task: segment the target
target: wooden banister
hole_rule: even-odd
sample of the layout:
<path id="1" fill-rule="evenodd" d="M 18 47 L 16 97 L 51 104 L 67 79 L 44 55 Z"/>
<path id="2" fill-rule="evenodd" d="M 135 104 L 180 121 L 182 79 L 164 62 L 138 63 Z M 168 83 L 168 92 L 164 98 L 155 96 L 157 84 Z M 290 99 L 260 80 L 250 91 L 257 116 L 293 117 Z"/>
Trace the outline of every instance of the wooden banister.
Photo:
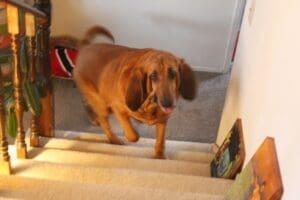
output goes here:
<path id="1" fill-rule="evenodd" d="M 44 77 L 45 81 L 43 88 L 45 96 L 41 97 L 41 101 L 43 109 L 39 118 L 32 113 L 31 123 L 30 146 L 39 146 L 39 135 L 46 136 L 54 136 L 54 99 L 51 75 L 50 56 L 50 49 L 49 45 L 51 17 L 51 5 L 50 0 L 35 0 L 34 7 L 24 3 L 14 0 L 0 0 L 0 2 L 5 2 L 7 6 L 6 8 L 11 10 L 7 11 L 8 18 L 8 31 L 11 37 L 12 67 L 12 77 L 14 89 L 15 110 L 17 121 L 17 135 L 16 140 L 17 158 L 27 158 L 27 149 L 25 141 L 25 132 L 23 128 L 23 97 L 22 84 L 24 79 L 26 79 L 35 84 L 37 73 Z M 11 172 L 10 157 L 8 153 L 8 144 L 6 139 L 5 126 L 5 112 L 3 98 L 3 92 L 0 92 L 0 174 L 8 174 Z M 29 63 L 28 73 L 23 74 L 20 64 L 20 39 L 26 34 L 26 37 L 30 62 Z M 20 27 L 20 19 L 24 19 L 24 18 L 18 16 L 25 13 L 25 25 L 26 33 Z M 0 89 L 3 90 L 2 78 L 0 73 Z"/>
<path id="2" fill-rule="evenodd" d="M 20 12 L 19 8 L 13 5 L 9 4 L 6 6 L 7 11 L 8 27 L 8 31 L 11 35 L 11 40 L 12 62 L 12 66 L 13 72 L 12 76 L 14 91 L 13 89 L 13 94 L 15 102 L 15 107 L 14 105 L 16 115 L 17 123 L 17 136 L 16 140 L 17 158 L 27 158 L 27 150 L 25 140 L 25 132 L 23 126 L 23 109 L 24 111 L 23 105 L 22 82 L 23 78 L 21 73 L 20 58 L 20 39 L 19 41 L 20 33 Z"/>
<path id="3" fill-rule="evenodd" d="M 25 133 L 23 125 L 23 112 L 22 91 L 22 80 L 20 62 L 19 42 L 18 35 L 16 34 L 12 34 L 12 42 L 13 62 L 13 82 L 14 88 L 15 108 L 16 114 L 18 127 L 17 128 L 17 136 L 16 141 L 17 153 L 17 157 L 20 158 L 26 158 L 27 156 L 27 150 L 25 140 Z"/>
<path id="4" fill-rule="evenodd" d="M 19 9 L 23 9 L 23 10 L 32 14 L 37 17 L 42 18 L 46 20 L 47 20 L 47 14 L 46 14 L 38 9 L 35 8 L 25 3 L 15 0 L 0 0 L 3 1 L 7 3 L 15 6 L 19 8 Z"/>
<path id="5" fill-rule="evenodd" d="M 26 25 L 27 45 L 28 49 L 29 59 L 32 62 L 29 62 L 29 81 L 34 84 L 36 84 L 36 60 L 37 56 L 36 41 L 36 21 L 33 15 L 26 13 L 25 16 Z M 30 146 L 37 147 L 39 146 L 39 140 L 38 119 L 36 115 L 31 114 L 30 129 Z"/>
<path id="6" fill-rule="evenodd" d="M 54 97 L 52 81 L 51 73 L 50 58 L 50 37 L 51 15 L 51 4 L 50 0 L 35 0 L 34 7 L 44 12 L 47 16 L 47 20 L 37 24 L 37 42 L 37 61 L 40 71 L 45 78 L 45 83 L 44 92 L 46 95 L 41 99 L 42 103 L 43 111 L 40 117 L 38 118 L 39 132 L 41 136 L 54 137 Z"/>
<path id="7" fill-rule="evenodd" d="M 5 129 L 5 116 L 4 101 L 3 94 L 4 93 L 0 92 L 0 174 L 3 175 L 7 175 L 11 173 L 11 170 L 10 157 L 8 153 L 8 143 L 6 138 Z M 0 69 L 0 88 L 3 88 L 2 74 Z"/>

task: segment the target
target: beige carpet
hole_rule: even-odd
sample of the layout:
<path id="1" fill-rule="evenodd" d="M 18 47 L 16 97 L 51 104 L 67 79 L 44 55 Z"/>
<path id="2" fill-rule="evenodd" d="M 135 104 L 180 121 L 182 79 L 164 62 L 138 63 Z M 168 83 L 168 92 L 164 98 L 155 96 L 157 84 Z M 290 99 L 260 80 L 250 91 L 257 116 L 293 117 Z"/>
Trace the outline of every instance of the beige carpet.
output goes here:
<path id="1" fill-rule="evenodd" d="M 155 140 L 142 138 L 138 143 L 128 143 L 122 146 L 109 144 L 105 136 L 85 133 L 57 131 L 56 138 L 41 138 L 41 148 L 28 148 L 29 159 L 15 159 L 15 146 L 9 147 L 12 162 L 13 176 L 0 176 L 0 196 L 4 198 L 17 199 L 139 199 L 223 199 L 231 184 L 232 180 L 210 178 L 209 165 L 213 155 L 213 145 L 190 142 L 167 141 L 166 148 L 167 159 L 163 160 L 153 159 L 153 147 Z"/>
<path id="2" fill-rule="evenodd" d="M 209 200 L 216 200 L 223 199 L 223 197 L 218 195 L 213 195 L 198 193 L 193 193 L 185 192 L 187 193 L 157 189 L 132 188 L 120 186 L 115 187 L 110 185 L 86 184 L 72 182 L 53 181 L 20 177 L 12 176 L 13 177 L 0 176 L 0 180 L 1 196 L 5 198 L 6 197 L 10 199 L 42 199 L 65 200 L 73 199 L 91 200 L 95 199 L 100 200 L 122 200 L 126 199 L 147 200 L 180 199 Z"/>

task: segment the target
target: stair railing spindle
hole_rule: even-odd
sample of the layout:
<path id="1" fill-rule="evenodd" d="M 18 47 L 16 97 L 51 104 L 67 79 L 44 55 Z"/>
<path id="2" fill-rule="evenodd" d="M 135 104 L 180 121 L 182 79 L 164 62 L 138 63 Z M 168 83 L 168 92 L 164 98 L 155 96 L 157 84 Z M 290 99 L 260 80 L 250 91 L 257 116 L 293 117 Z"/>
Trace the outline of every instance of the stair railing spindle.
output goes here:
<path id="1" fill-rule="evenodd" d="M 0 174 L 3 175 L 7 175 L 11 173 L 11 169 L 10 158 L 8 151 L 8 144 L 6 136 L 5 127 L 5 114 L 4 103 L 3 92 L 1 92 L 0 93 Z M 1 69 L 0 71 L 0 89 L 3 91 L 3 85 Z"/>
<path id="2" fill-rule="evenodd" d="M 11 47 L 13 55 L 13 81 L 14 91 L 15 105 L 15 109 L 17 121 L 17 136 L 16 141 L 17 157 L 20 158 L 27 158 L 27 149 L 25 141 L 25 134 L 23 126 L 23 120 L 22 89 L 22 80 L 20 64 L 20 56 L 19 33 L 19 9 L 16 7 L 9 4 L 7 5 L 8 25 L 8 31 L 11 35 L 12 42 L 11 43 Z"/>
<path id="3" fill-rule="evenodd" d="M 33 83 L 35 83 L 36 79 L 36 59 L 37 55 L 36 46 L 36 36 L 35 38 L 36 32 L 36 26 L 35 19 L 34 15 L 30 14 L 31 13 L 26 13 L 25 16 L 26 31 L 28 52 L 29 52 L 29 61 L 30 59 L 29 66 L 29 80 Z M 39 146 L 39 134 L 37 117 L 35 115 L 31 114 L 30 129 L 30 146 L 37 147 Z"/>

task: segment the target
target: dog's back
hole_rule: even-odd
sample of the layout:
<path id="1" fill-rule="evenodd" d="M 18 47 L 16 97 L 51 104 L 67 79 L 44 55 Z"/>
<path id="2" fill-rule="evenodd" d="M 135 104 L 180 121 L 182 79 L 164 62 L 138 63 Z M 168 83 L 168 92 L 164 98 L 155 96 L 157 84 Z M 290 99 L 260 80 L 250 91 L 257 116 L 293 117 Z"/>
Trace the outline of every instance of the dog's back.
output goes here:
<path id="1" fill-rule="evenodd" d="M 126 59 L 131 53 L 137 54 L 136 52 L 142 50 L 117 45 L 113 44 L 103 43 L 92 43 L 92 41 L 95 37 L 95 36 L 103 34 L 109 38 L 114 41 L 112 34 L 107 30 L 101 27 L 93 27 L 88 30 L 84 37 L 81 41 L 79 46 L 80 46 L 78 54 L 76 61 L 76 66 L 73 73 L 73 77 L 78 86 L 82 93 L 89 93 L 84 95 L 96 95 L 103 100 L 106 105 L 110 108 L 110 102 L 117 102 L 112 99 L 115 98 L 119 101 L 124 100 L 116 97 L 121 95 L 115 94 L 121 91 L 118 87 L 119 78 L 124 71 L 128 65 L 128 62 L 135 62 L 136 56 L 132 57 L 132 60 Z"/>
<path id="2" fill-rule="evenodd" d="M 109 60 L 106 55 L 110 54 L 110 52 L 103 52 L 109 50 L 108 46 L 111 44 L 93 44 L 92 42 L 95 38 L 97 36 L 103 35 L 110 39 L 113 43 L 115 41 L 113 36 L 110 31 L 103 27 L 99 26 L 94 26 L 87 31 L 82 39 L 79 43 L 79 52 L 76 61 L 76 68 L 73 73 L 74 80 L 76 81 L 78 86 L 81 87 L 81 85 L 88 85 L 91 89 L 93 88 L 97 90 L 98 80 L 106 64 Z"/>

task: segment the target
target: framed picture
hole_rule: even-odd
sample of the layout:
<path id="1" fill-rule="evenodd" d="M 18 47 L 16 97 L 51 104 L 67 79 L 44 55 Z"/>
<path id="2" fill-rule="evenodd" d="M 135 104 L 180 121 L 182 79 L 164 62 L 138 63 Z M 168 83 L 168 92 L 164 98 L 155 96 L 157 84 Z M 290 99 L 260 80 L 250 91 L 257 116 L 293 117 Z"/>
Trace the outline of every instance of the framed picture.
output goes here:
<path id="1" fill-rule="evenodd" d="M 243 137 L 242 124 L 241 119 L 237 119 L 233 126 L 227 135 L 224 141 L 213 159 L 211 163 L 211 176 L 214 177 L 226 178 L 230 179 L 234 179 L 236 176 L 241 170 L 244 162 L 245 156 L 245 147 Z"/>
<path id="2" fill-rule="evenodd" d="M 274 139 L 269 137 L 267 137 L 249 162 L 238 176 L 231 186 L 226 196 L 226 199 L 234 199 L 257 200 L 262 200 L 266 199 L 271 200 L 280 200 L 283 193 L 283 187 L 279 167 L 276 151 Z"/>

